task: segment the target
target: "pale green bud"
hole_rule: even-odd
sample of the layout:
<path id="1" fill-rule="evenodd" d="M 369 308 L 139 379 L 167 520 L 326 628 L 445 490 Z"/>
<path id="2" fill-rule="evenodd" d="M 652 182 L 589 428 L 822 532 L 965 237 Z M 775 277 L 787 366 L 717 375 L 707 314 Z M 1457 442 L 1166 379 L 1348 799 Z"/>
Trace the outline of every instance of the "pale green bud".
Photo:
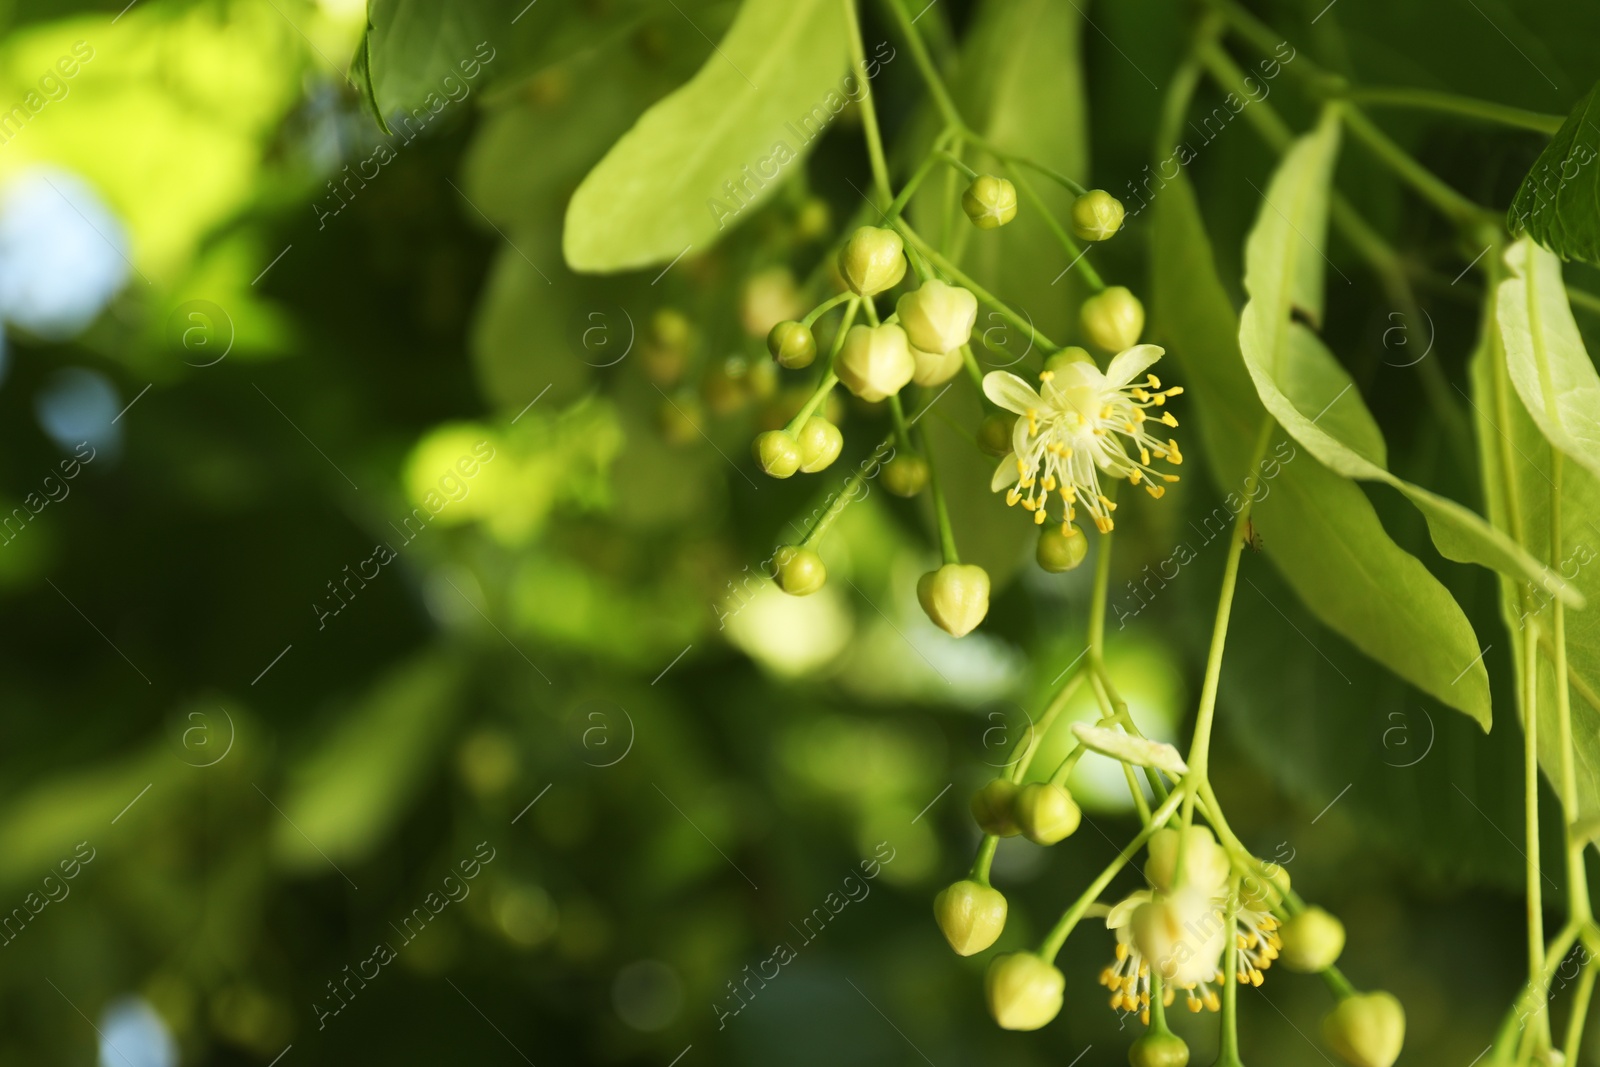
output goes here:
<path id="1" fill-rule="evenodd" d="M 1227 855 L 1206 827 L 1193 825 L 1184 830 L 1183 851 L 1184 876 L 1180 884 L 1194 887 L 1206 893 L 1215 893 L 1227 882 L 1231 866 Z M 1180 837 L 1177 829 L 1163 828 L 1153 833 L 1148 843 L 1149 860 L 1145 872 L 1150 884 L 1159 891 L 1170 892 L 1179 883 L 1175 877 Z"/>
<path id="2" fill-rule="evenodd" d="M 806 596 L 822 588 L 826 580 L 826 569 L 820 557 L 814 550 L 790 545 L 779 548 L 773 559 L 776 570 L 776 581 L 780 589 L 791 595 Z"/>
<path id="3" fill-rule="evenodd" d="M 1017 785 L 1007 778 L 999 777 L 989 781 L 974 794 L 970 803 L 970 810 L 979 827 L 987 834 L 999 837 L 1015 836 L 1021 832 L 1014 818 L 1014 802 L 1017 792 Z"/>
<path id="4" fill-rule="evenodd" d="M 781 429 L 762 433 L 755 438 L 753 451 L 763 471 L 771 477 L 782 479 L 792 476 L 801 467 L 802 457 L 800 445 L 794 436 Z"/>
<path id="5" fill-rule="evenodd" d="M 1058 785 L 1044 782 L 1033 782 L 1022 786 L 1018 791 L 1013 806 L 1016 820 L 1024 835 L 1037 844 L 1051 845 L 1071 835 L 1080 826 L 1081 814 L 1079 808 L 1067 790 Z"/>
<path id="6" fill-rule="evenodd" d="M 777 323 L 768 334 L 767 345 L 770 353 L 779 364 L 790 369 L 804 368 L 813 362 L 817 353 L 817 347 L 813 331 L 801 322 L 791 320 Z"/>
<path id="7" fill-rule="evenodd" d="M 1064 523 L 1059 526 L 1051 525 L 1042 526 L 1036 552 L 1036 559 L 1041 568 L 1052 573 L 1062 573 L 1074 569 L 1082 563 L 1087 553 L 1087 540 L 1075 524 Z"/>
<path id="8" fill-rule="evenodd" d="M 915 361 L 904 331 L 897 325 L 889 324 L 876 327 L 854 325 L 847 334 L 835 368 L 840 381 L 855 395 L 870 402 L 877 402 L 897 393 L 911 380 L 915 370 Z"/>
<path id="9" fill-rule="evenodd" d="M 923 574 L 917 588 L 919 602 L 930 619 L 947 632 L 958 638 L 964 636 L 977 626 L 987 614 L 989 603 L 990 581 L 986 571 L 978 565 L 945 564 L 937 570 Z"/>
<path id="10" fill-rule="evenodd" d="M 886 489 L 895 495 L 908 498 L 918 496 L 927 485 L 930 475 L 929 465 L 923 457 L 915 454 L 899 454 L 883 466 L 881 478 Z"/>
<path id="11" fill-rule="evenodd" d="M 1045 362 L 1044 369 L 1052 373 L 1058 373 L 1065 367 L 1073 363 L 1082 362 L 1088 362 L 1093 363 L 1093 358 L 1086 349 L 1076 346 L 1069 346 L 1049 356 Z"/>
<path id="12" fill-rule="evenodd" d="M 1145 313 L 1141 303 L 1127 287 L 1112 286 L 1086 299 L 1080 307 L 1080 326 L 1093 345 L 1110 352 L 1119 353 L 1137 344 L 1144 327 Z"/>
<path id="13" fill-rule="evenodd" d="M 1010 181 L 989 175 L 982 175 L 972 181 L 962 197 L 962 208 L 974 225 L 981 229 L 993 229 L 1004 225 L 1016 217 L 1017 199 L 1015 188 Z"/>
<path id="14" fill-rule="evenodd" d="M 918 386 L 929 387 L 941 385 L 953 378 L 960 370 L 965 359 L 959 347 L 945 353 L 928 352 L 912 347 L 912 353 L 915 363 L 913 374 L 913 380 Z"/>
<path id="15" fill-rule="evenodd" d="M 841 274 L 851 290 L 866 298 L 893 287 L 903 278 L 906 268 L 902 238 L 893 230 L 869 226 L 857 228 L 840 252 L 838 263 Z"/>
<path id="16" fill-rule="evenodd" d="M 673 308 L 661 308 L 656 311 L 651 319 L 650 330 L 650 341 L 666 348 L 681 349 L 689 345 L 693 336 L 693 327 L 689 319 L 681 312 Z"/>
<path id="17" fill-rule="evenodd" d="M 940 929 L 955 952 L 962 956 L 969 956 L 989 948 L 998 938 L 1003 930 L 1007 914 L 1007 900 L 997 889 L 971 880 L 964 880 L 951 884 L 934 898 L 934 913 Z"/>
<path id="18" fill-rule="evenodd" d="M 1128 1056 L 1130 1067 L 1186 1067 L 1190 1055 L 1188 1047 L 1182 1039 L 1169 1031 L 1150 1031 L 1130 1045 Z"/>
<path id="19" fill-rule="evenodd" d="M 899 321 L 913 347 L 929 353 L 946 353 L 968 342 L 976 319 L 977 303 L 975 296 L 964 288 L 949 285 L 937 279 L 931 279 L 912 291 L 901 296 L 896 305 Z"/>
<path id="20" fill-rule="evenodd" d="M 1037 1030 L 1053 1020 L 1062 1008 L 1065 981 L 1062 971 L 1031 951 L 998 955 L 991 963 L 985 977 L 985 991 L 990 1013 L 1001 1027 L 1010 1030 Z"/>
<path id="21" fill-rule="evenodd" d="M 1081 240 L 1104 241 L 1116 234 L 1121 227 L 1124 219 L 1124 207 L 1118 199 L 1105 191 L 1096 189 L 1079 196 L 1072 205 L 1070 213 L 1072 233 Z"/>
<path id="22" fill-rule="evenodd" d="M 811 416 L 802 427 L 797 436 L 801 459 L 800 470 L 811 474 L 824 469 L 837 459 L 842 448 L 842 434 L 839 428 L 831 422 L 819 416 Z"/>
<path id="23" fill-rule="evenodd" d="M 999 458 L 1012 451 L 1013 431 L 1018 416 L 1008 412 L 992 412 L 983 419 L 978 429 L 976 437 L 979 448 L 987 454 Z"/>
<path id="24" fill-rule="evenodd" d="M 1280 931 L 1282 943 L 1280 954 L 1283 965 L 1292 970 L 1307 973 L 1319 972 L 1334 964 L 1341 953 L 1345 943 L 1345 929 L 1338 919 L 1320 907 L 1312 906 L 1288 919 Z"/>
<path id="25" fill-rule="evenodd" d="M 1390 1067 L 1398 1057 L 1404 1044 L 1405 1016 L 1400 1002 L 1389 992 L 1378 991 L 1346 996 L 1323 1021 L 1323 1036 L 1337 1054 L 1353 1067 Z"/>

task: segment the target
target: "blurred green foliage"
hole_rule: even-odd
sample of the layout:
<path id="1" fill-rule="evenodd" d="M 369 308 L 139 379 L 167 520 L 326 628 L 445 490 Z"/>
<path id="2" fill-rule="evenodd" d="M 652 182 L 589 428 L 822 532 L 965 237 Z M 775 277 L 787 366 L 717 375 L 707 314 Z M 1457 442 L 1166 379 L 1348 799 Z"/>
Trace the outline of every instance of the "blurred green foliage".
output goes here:
<path id="1" fill-rule="evenodd" d="M 759 482 L 746 443 L 799 406 L 796 383 L 771 373 L 760 337 L 828 281 L 828 233 L 871 218 L 858 192 L 870 180 L 853 107 L 723 239 L 672 266 L 601 276 L 571 272 L 561 255 L 565 206 L 588 172 L 647 109 L 706 64 L 739 7 L 725 2 L 433 3 L 332 0 L 18 0 L 4 9 L 0 104 L 23 99 L 82 40 L 94 51 L 0 151 L 0 190 L 42 163 L 85 178 L 128 232 L 128 279 L 104 312 L 68 341 L 8 328 L 0 408 L 0 498 L 17 507 L 71 451 L 42 430 L 37 408 L 63 368 L 89 368 L 114 386 L 120 416 L 92 421 L 104 455 L 0 550 L 5 745 L 0 750 L 0 905 L 32 916 L 5 940 L 0 1063 L 90 1063 L 108 1004 L 131 994 L 153 1006 L 186 1063 L 837 1063 L 1120 1062 L 1127 1039 L 1095 980 L 1114 942 L 1090 923 L 1066 945 L 1067 1011 L 1038 1035 L 997 1031 L 980 1006 L 981 963 L 951 957 L 930 919 L 931 895 L 965 869 L 977 836 L 964 807 L 1082 645 L 1089 569 L 1048 577 L 1032 565 L 1029 530 L 987 493 L 989 464 L 965 443 L 977 405 L 929 418 L 940 469 L 954 482 L 957 535 L 997 578 L 990 622 L 958 645 L 924 621 L 913 586 L 936 552 L 924 507 L 869 489 L 829 536 L 830 586 L 804 601 L 775 594 L 760 565 L 885 436 L 887 419 L 848 401 L 844 457 L 811 481 Z M 1240 835 L 1347 922 L 1349 973 L 1401 995 L 1411 1022 L 1405 1065 L 1470 1063 L 1520 980 L 1520 771 L 1494 580 L 1435 554 L 1418 513 L 1386 489 L 1348 491 L 1465 606 L 1494 679 L 1492 735 L 1378 667 L 1307 610 L 1265 557 L 1246 556 L 1213 779 Z M 984 134 L 1120 195 L 1145 172 L 1160 99 L 1187 32 L 1167 0 L 950 2 L 919 19 Z M 1447 89 L 1563 115 L 1599 74 L 1597 10 L 1560 1 L 1258 6 L 1262 18 L 1325 65 L 1367 83 Z M 1386 345 L 1399 308 L 1338 240 L 1324 334 L 1387 436 L 1391 469 L 1479 509 L 1471 451 L 1416 419 L 1422 386 Z M 1157 737 L 1177 737 L 1198 681 L 1222 552 L 1205 549 L 1109 642 L 1137 715 Z M 1474 255 L 1353 149 L 1339 163 L 1339 187 L 1419 268 L 1437 371 L 1465 389 L 1483 291 L 1455 274 Z M 1007 839 L 994 868 L 1014 907 L 1001 949 L 1027 944 L 1131 834 L 1126 800 L 1084 761 L 1085 828 L 1051 851 Z M 1187 168 L 1216 271 L 1198 327 L 1228 328 L 1242 302 L 1243 242 L 1274 154 L 1241 122 Z M 1394 112 L 1383 123 L 1466 196 L 1505 206 L 1544 145 L 1541 138 Z M 1064 338 L 1077 301 L 1063 256 L 1038 232 L 1012 227 L 967 262 Z M 1316 980 L 1276 974 L 1243 1004 L 1246 1061 L 1302 1064 L 1327 998 Z M 1162 506 L 1119 524 L 1113 602 L 1222 502 L 1228 479 L 1196 473 Z M 884 841 L 895 853 L 878 880 L 722 1029 L 713 1007 Z M 1185 320 L 1162 300 L 1161 213 L 1094 254 L 1107 277 L 1153 281 L 1163 324 Z M 891 142 L 926 143 L 934 129 L 903 55 L 874 85 Z M 58 902 L 26 903 L 82 841 L 96 850 Z M 458 903 L 427 904 L 483 841 L 495 851 Z M 443 82 L 487 38 L 496 54 L 456 99 Z M 399 949 L 377 978 L 331 991 L 384 940 Z M 1272 100 L 1302 130 L 1313 106 L 1283 81 Z M 426 107 L 436 84 L 449 102 L 408 134 L 395 109 Z M 878 8 L 865 6 L 867 50 L 898 38 Z M 661 342 L 663 309 L 688 317 L 688 343 Z M 1186 1019 L 1176 1024 L 1207 1063 L 1215 1038 Z M 411 940 L 396 929 L 419 906 L 436 916 Z"/>

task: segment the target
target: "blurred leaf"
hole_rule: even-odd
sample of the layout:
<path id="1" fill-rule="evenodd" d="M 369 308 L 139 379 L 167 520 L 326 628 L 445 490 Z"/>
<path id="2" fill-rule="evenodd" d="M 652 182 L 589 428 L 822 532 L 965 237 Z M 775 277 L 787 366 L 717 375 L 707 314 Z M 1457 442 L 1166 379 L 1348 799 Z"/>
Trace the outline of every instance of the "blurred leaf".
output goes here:
<path id="1" fill-rule="evenodd" d="M 435 110 L 428 102 L 446 99 L 449 84 L 462 84 L 468 70 L 478 73 L 482 64 L 498 58 L 490 41 L 501 37 L 502 12 L 500 0 L 368 0 L 368 26 L 349 72 L 369 110 L 385 133 L 391 132 L 384 117 L 402 111 Z"/>
<path id="2" fill-rule="evenodd" d="M 1525 233 L 1562 259 L 1577 259 L 1600 266 L 1600 169 L 1592 166 L 1600 152 L 1600 106 L 1600 83 L 1596 84 L 1574 107 L 1524 179 L 1508 211 L 1507 224 L 1513 234 Z"/>
<path id="3" fill-rule="evenodd" d="M 410 799 L 427 785 L 429 766 L 441 757 L 440 742 L 449 730 L 457 707 L 458 666 L 437 653 L 405 662 L 342 715 L 319 746 L 296 765 L 280 798 L 274 798 L 286 817 L 275 824 L 272 849 L 284 864 L 301 871 L 324 869 L 330 858 L 360 860 L 389 835 Z"/>
<path id="4" fill-rule="evenodd" d="M 1471 367 L 1479 445 L 1489 514 L 1496 523 L 1529 548 L 1548 554 L 1552 546 L 1551 505 L 1555 487 L 1551 467 L 1553 449 L 1512 386 L 1517 358 L 1509 352 L 1514 342 L 1529 348 L 1527 298 L 1536 299 L 1536 308 L 1548 305 L 1547 292 L 1528 293 L 1530 277 L 1501 280 L 1496 295 L 1486 303 L 1482 333 Z M 1564 614 L 1579 803 L 1579 816 L 1600 817 L 1600 615 L 1593 608 Z M 1539 758 L 1546 774 L 1558 787 L 1562 779 L 1561 749 L 1551 642 L 1553 623 L 1551 598 L 1536 589 L 1505 579 L 1501 580 L 1501 608 L 1514 652 L 1511 657 L 1520 692 L 1525 685 L 1525 644 L 1530 623 L 1536 624 L 1544 653 L 1539 660 Z M 1561 558 L 1551 563 L 1592 605 L 1600 602 L 1600 482 L 1583 466 L 1565 463 L 1561 479 Z M 1542 266 L 1556 266 L 1549 254 L 1525 245 L 1535 256 L 1522 265 L 1543 274 Z M 1497 318 L 1521 316 L 1520 327 Z"/>
<path id="5" fill-rule="evenodd" d="M 1291 443 L 1280 440 L 1270 454 L 1281 459 L 1286 446 L 1292 458 L 1272 467 L 1278 474 L 1264 480 L 1265 493 L 1251 512 L 1266 552 L 1308 608 L 1362 651 L 1412 683 L 1488 725 L 1490 720 L 1488 681 L 1471 625 L 1449 593 L 1420 562 L 1388 537 L 1361 488 L 1321 466 L 1316 457 L 1294 454 Z M 1153 292 L 1157 329 L 1184 367 L 1184 385 L 1199 408 L 1205 449 L 1218 489 L 1240 500 L 1249 474 L 1250 448 L 1267 414 L 1250 381 L 1240 349 L 1233 313 L 1218 277 L 1191 187 L 1182 175 L 1167 186 L 1155 203 Z"/>
<path id="6" fill-rule="evenodd" d="M 1250 296 L 1241 315 L 1240 346 L 1261 400 L 1282 426 L 1326 466 L 1345 477 L 1384 482 L 1401 491 L 1423 514 L 1437 549 L 1448 559 L 1480 565 L 1543 585 L 1577 606 L 1583 601 L 1516 543 L 1467 508 L 1389 473 L 1382 435 L 1350 377 L 1316 335 L 1293 317 L 1297 310 L 1316 323 L 1322 318 L 1322 250 L 1338 136 L 1337 115 L 1329 112 L 1314 133 L 1304 136 L 1286 155 L 1268 189 L 1246 247 L 1245 287 Z M 1455 670 L 1468 668 L 1464 659 Z"/>
<path id="7" fill-rule="evenodd" d="M 746 0 L 722 43 L 690 82 L 653 108 L 613 147 L 579 187 L 569 206 L 563 244 L 566 261 L 576 270 L 594 272 L 618 271 L 669 261 L 695 246 L 704 249 L 719 238 L 730 217 L 748 209 L 743 197 L 732 199 L 727 186 L 741 187 L 751 204 L 765 199 L 777 185 L 776 175 L 805 155 L 815 136 L 797 125 L 821 112 L 831 119 L 845 105 L 840 74 L 846 66 L 847 34 L 843 8 L 834 0 Z"/>
<path id="8" fill-rule="evenodd" d="M 1569 306 L 1557 257 L 1523 238 L 1506 255 L 1512 276 L 1498 285 L 1498 317 L 1511 380 L 1525 407 L 1550 443 L 1595 474 L 1600 476 L 1600 379 L 1585 348 Z"/>

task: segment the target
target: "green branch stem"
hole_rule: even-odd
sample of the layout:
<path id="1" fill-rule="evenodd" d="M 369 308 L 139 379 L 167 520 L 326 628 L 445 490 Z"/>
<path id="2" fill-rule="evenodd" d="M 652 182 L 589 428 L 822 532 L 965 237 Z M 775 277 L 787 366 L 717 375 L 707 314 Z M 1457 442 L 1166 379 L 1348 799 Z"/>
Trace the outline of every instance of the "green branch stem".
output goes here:
<path id="1" fill-rule="evenodd" d="M 1099 273 L 1087 260 L 1085 254 L 1059 221 L 1019 168 L 1009 164 L 1007 170 L 1015 181 L 1016 186 L 1039 213 L 1048 228 L 1062 246 L 1070 260 L 1069 266 L 1077 269 L 1090 287 L 1096 292 L 1103 291 L 1106 287 Z"/>
<path id="2" fill-rule="evenodd" d="M 830 353 L 826 371 L 811 395 L 801 409 L 785 427 L 785 431 L 791 434 L 796 433 L 815 412 L 839 380 L 833 367 L 848 332 L 862 303 L 861 297 L 852 294 L 849 306 L 836 334 Z"/>
<path id="3" fill-rule="evenodd" d="M 924 461 L 929 465 L 929 484 L 937 524 L 939 541 L 944 565 L 959 564 L 960 560 L 943 490 L 930 443 L 924 427 L 918 427 L 918 439 Z M 894 400 L 898 409 L 898 396 Z"/>
<path id="4" fill-rule="evenodd" d="M 1026 331 L 1033 342 L 1049 352 L 1058 351 L 1060 347 L 1039 331 L 1026 319 L 963 272 L 953 263 L 938 252 L 914 230 L 901 219 L 895 219 L 893 224 L 906 240 L 925 256 L 938 270 L 973 293 L 977 299 L 997 312 L 1008 322 L 1019 329 Z"/>
<path id="5" fill-rule="evenodd" d="M 862 88 L 860 107 L 865 137 L 876 190 L 883 203 L 888 204 L 892 198 L 888 169 L 881 138 L 870 79 L 865 76 L 867 66 L 855 0 L 840 0 L 845 9 L 848 28 L 848 43 L 851 53 L 852 67 Z"/>
<path id="6" fill-rule="evenodd" d="M 1551 135 L 1558 131 L 1564 120 L 1563 116 L 1546 114 L 1460 95 L 1421 88 L 1401 87 L 1349 87 L 1339 94 L 1340 98 L 1369 107 L 1389 107 L 1436 112 L 1481 120 L 1485 122 Z"/>

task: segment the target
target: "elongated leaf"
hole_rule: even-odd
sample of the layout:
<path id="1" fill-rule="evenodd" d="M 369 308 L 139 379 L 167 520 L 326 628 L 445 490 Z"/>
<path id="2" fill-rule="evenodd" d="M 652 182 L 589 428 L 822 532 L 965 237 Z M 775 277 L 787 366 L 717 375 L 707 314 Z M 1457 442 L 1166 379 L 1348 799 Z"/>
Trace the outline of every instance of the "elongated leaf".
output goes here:
<path id="1" fill-rule="evenodd" d="M 1313 132 L 1304 137 L 1288 152 L 1269 186 L 1246 248 L 1245 286 L 1250 298 L 1241 315 L 1240 346 L 1260 398 L 1279 423 L 1328 468 L 1346 477 L 1386 483 L 1403 493 L 1423 514 L 1437 549 L 1448 559 L 1480 565 L 1518 579 L 1534 582 L 1579 607 L 1582 597 L 1515 542 L 1467 508 L 1389 473 L 1382 435 L 1351 379 L 1315 334 L 1294 317 L 1297 311 L 1315 323 L 1321 318 L 1323 250 L 1330 190 L 1338 140 L 1337 118 L 1330 112 Z"/>
<path id="2" fill-rule="evenodd" d="M 1472 627 L 1452 597 L 1427 569 L 1388 537 L 1361 488 L 1323 467 L 1315 456 L 1299 452 L 1280 433 L 1268 453 L 1278 462 L 1263 469 L 1265 491 L 1252 512 L 1265 552 L 1309 609 L 1352 644 L 1403 678 L 1487 727 L 1490 721 L 1488 677 Z M 1219 491 L 1238 499 L 1244 493 L 1252 446 L 1268 413 L 1258 397 L 1240 351 L 1237 321 L 1218 277 L 1191 187 L 1182 177 L 1168 184 L 1154 203 L 1154 318 L 1164 344 L 1181 365 L 1187 395 L 1198 409 L 1206 456 Z"/>
<path id="3" fill-rule="evenodd" d="M 1511 277 L 1492 287 L 1479 346 L 1471 367 L 1482 468 L 1489 514 L 1510 535 L 1549 559 L 1552 553 L 1551 504 L 1556 492 L 1551 445 L 1513 384 L 1517 359 L 1513 347 L 1534 348 L 1527 326 L 1529 278 Z M 1600 819 L 1600 615 L 1592 609 L 1564 613 L 1579 806 L 1578 816 Z M 1536 629 L 1544 654 L 1539 661 L 1540 763 L 1559 795 L 1562 776 L 1553 656 L 1553 606 L 1549 596 L 1509 580 L 1501 580 L 1501 607 L 1511 642 L 1519 685 L 1525 685 L 1525 642 Z M 1552 566 L 1593 604 L 1600 595 L 1600 483 L 1587 468 L 1567 461 L 1560 478 L 1561 551 Z M 1549 255 L 1526 245 L 1532 255 L 1520 265 L 1527 267 Z M 1543 304 L 1543 294 L 1535 292 L 1536 308 Z M 1510 320 L 1520 312 L 1520 324 Z"/>
<path id="4" fill-rule="evenodd" d="M 646 112 L 583 181 L 569 205 L 563 243 L 567 263 L 578 271 L 611 272 L 670 261 L 690 250 L 710 247 L 727 228 L 750 216 L 750 208 L 770 196 L 845 106 L 850 92 L 861 94 L 860 71 L 847 78 L 847 28 L 841 0 L 746 0 L 723 41 L 688 83 Z"/>
<path id="5" fill-rule="evenodd" d="M 1595 165 L 1600 148 L 1600 84 L 1595 85 L 1576 105 L 1522 182 L 1508 212 L 1508 225 L 1513 233 L 1525 233 L 1563 259 L 1577 259 L 1600 265 L 1600 168 Z"/>
<path id="6" fill-rule="evenodd" d="M 1498 286 L 1498 315 L 1510 378 L 1528 412 L 1550 443 L 1595 474 L 1600 475 L 1600 378 L 1586 350 L 1566 298 L 1558 259 L 1525 238 L 1508 251 L 1506 259 L 1512 275 Z"/>

